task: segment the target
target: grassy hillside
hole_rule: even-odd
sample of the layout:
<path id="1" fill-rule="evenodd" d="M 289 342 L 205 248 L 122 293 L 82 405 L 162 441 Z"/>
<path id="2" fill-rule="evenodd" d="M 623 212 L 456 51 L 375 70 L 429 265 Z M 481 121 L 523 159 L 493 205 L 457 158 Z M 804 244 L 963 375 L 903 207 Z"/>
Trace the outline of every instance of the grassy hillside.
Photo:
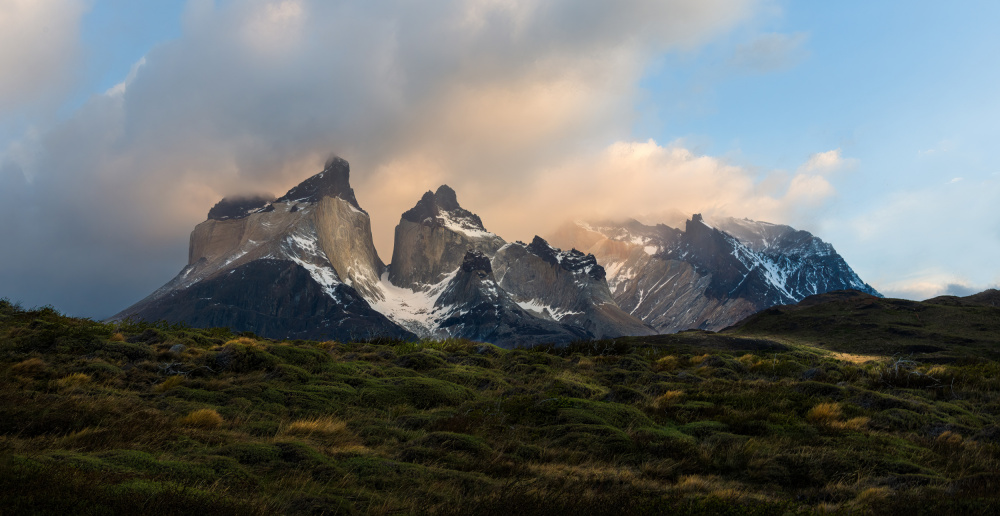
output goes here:
<path id="1" fill-rule="evenodd" d="M 800 344 L 845 352 L 914 357 L 923 362 L 951 363 L 957 360 L 979 359 L 1000 360 L 1000 291 L 991 290 L 964 298 L 945 296 L 922 302 L 897 299 L 883 299 L 853 291 L 840 291 L 811 297 L 796 305 L 771 308 L 750 317 L 724 332 L 731 335 L 773 339 L 786 343 Z"/>
<path id="2" fill-rule="evenodd" d="M 872 513 L 899 514 L 986 513 L 1000 504 L 1000 367 L 991 351 L 1000 323 L 995 313 L 980 314 L 978 304 L 961 324 L 992 324 L 992 328 L 947 329 L 948 316 L 928 328 L 901 325 L 930 335 L 893 343 L 896 318 L 880 319 L 856 341 L 846 329 L 815 330 L 810 323 L 846 316 L 803 309 L 794 331 L 762 318 L 727 335 L 701 332 L 580 344 L 562 349 L 505 350 L 473 342 L 276 342 L 220 329 L 202 330 L 147 324 L 112 325 L 65 317 L 50 309 L 27 310 L 0 300 L 0 514 L 388 514 L 425 513 L 448 514 L 749 514 Z M 890 356 L 917 341 L 928 346 L 940 335 L 960 335 L 973 341 L 933 343 L 943 350 L 920 355 Z M 882 338 L 887 348 L 867 347 Z"/>

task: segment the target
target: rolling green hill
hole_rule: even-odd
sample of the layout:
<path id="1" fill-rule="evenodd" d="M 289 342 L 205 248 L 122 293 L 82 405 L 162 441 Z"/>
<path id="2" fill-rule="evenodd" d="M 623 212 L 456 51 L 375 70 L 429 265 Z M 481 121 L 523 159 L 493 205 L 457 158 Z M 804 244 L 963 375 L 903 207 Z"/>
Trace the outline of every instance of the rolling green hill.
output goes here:
<path id="1" fill-rule="evenodd" d="M 907 514 L 988 513 L 1000 503 L 1000 366 L 996 359 L 1000 309 L 964 298 L 917 303 L 840 293 L 766 311 L 722 333 L 698 332 L 580 343 L 557 349 L 507 350 L 468 341 L 278 342 L 225 330 L 127 322 L 113 325 L 66 317 L 49 308 L 30 310 L 0 300 L 0 514 L 619 514 Z"/>

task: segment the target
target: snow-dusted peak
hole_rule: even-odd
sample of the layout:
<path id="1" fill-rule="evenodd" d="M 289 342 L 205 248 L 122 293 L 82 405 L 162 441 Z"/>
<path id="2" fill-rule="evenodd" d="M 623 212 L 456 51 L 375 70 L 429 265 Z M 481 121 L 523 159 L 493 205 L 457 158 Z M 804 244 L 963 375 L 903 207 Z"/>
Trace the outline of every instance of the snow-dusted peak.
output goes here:
<path id="1" fill-rule="evenodd" d="M 605 271 L 603 267 L 597 264 L 597 260 L 593 254 L 586 254 L 576 249 L 572 249 L 568 251 L 563 251 L 550 245 L 547 241 L 536 235 L 530 244 L 519 243 L 515 244 L 524 247 L 527 251 L 552 265 L 557 265 L 561 268 L 572 273 L 586 274 L 599 281 L 605 279 Z"/>
<path id="2" fill-rule="evenodd" d="M 479 216 L 461 207 L 458 202 L 456 192 L 447 185 L 441 185 L 436 192 L 427 191 L 414 207 L 404 213 L 401 219 L 427 226 L 436 227 L 443 227 L 471 238 L 496 238 L 495 234 L 486 230 Z"/>
<path id="3" fill-rule="evenodd" d="M 322 171 L 307 179 L 291 189 L 275 202 L 304 203 L 315 203 L 326 197 L 338 197 L 346 201 L 359 211 L 365 212 L 359 205 L 349 181 L 350 167 L 348 161 L 335 157 L 329 160 Z"/>

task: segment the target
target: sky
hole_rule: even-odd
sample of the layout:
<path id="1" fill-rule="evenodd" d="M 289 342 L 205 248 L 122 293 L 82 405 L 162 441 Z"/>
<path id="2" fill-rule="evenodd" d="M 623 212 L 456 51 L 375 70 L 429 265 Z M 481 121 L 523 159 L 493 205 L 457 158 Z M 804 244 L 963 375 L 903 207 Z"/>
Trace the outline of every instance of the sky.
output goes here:
<path id="1" fill-rule="evenodd" d="M 0 295 L 27 306 L 51 305 L 71 315 L 107 318 L 165 284 L 186 264 L 189 233 L 223 195 L 266 192 L 278 195 L 320 170 L 330 154 L 349 160 L 358 202 L 371 214 L 375 243 L 383 260 L 391 257 L 393 228 L 423 192 L 447 183 L 458 191 L 459 201 L 507 240 L 529 240 L 569 220 L 632 217 L 648 223 L 670 221 L 675 213 L 744 217 L 795 226 L 830 242 L 862 278 L 887 296 L 914 299 L 977 292 L 1000 284 L 1000 162 L 995 143 L 1000 140 L 1000 39 L 998 2 L 711 0 L 438 0 L 433 2 L 288 0 L 0 0 Z"/>

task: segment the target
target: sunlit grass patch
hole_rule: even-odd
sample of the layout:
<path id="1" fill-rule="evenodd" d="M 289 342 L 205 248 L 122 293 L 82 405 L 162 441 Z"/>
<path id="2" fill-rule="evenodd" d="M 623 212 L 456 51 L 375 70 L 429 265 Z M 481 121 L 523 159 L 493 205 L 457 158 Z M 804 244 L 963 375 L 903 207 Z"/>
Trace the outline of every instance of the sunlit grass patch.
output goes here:
<path id="1" fill-rule="evenodd" d="M 660 410 L 674 405 L 678 403 L 683 399 L 685 395 L 684 391 L 678 390 L 670 390 L 655 398 L 652 404 L 654 408 Z"/>
<path id="2" fill-rule="evenodd" d="M 181 385 L 184 381 L 184 377 L 180 375 L 174 375 L 169 377 L 162 382 L 153 386 L 152 388 L 154 392 L 162 393 L 170 390 Z"/>
<path id="3" fill-rule="evenodd" d="M 61 389 L 68 390 L 79 388 L 84 386 L 90 384 L 92 379 L 91 376 L 84 373 L 72 373 L 60 379 L 55 382 L 56 386 Z"/>
<path id="4" fill-rule="evenodd" d="M 224 421 L 221 415 L 215 409 L 198 409 L 181 418 L 178 422 L 182 425 L 205 429 L 214 429 L 221 425 Z"/>
<path id="5" fill-rule="evenodd" d="M 38 375 L 46 370 L 47 364 L 41 358 L 33 357 L 12 365 L 10 369 L 13 374 L 24 376 L 33 377 Z"/>

